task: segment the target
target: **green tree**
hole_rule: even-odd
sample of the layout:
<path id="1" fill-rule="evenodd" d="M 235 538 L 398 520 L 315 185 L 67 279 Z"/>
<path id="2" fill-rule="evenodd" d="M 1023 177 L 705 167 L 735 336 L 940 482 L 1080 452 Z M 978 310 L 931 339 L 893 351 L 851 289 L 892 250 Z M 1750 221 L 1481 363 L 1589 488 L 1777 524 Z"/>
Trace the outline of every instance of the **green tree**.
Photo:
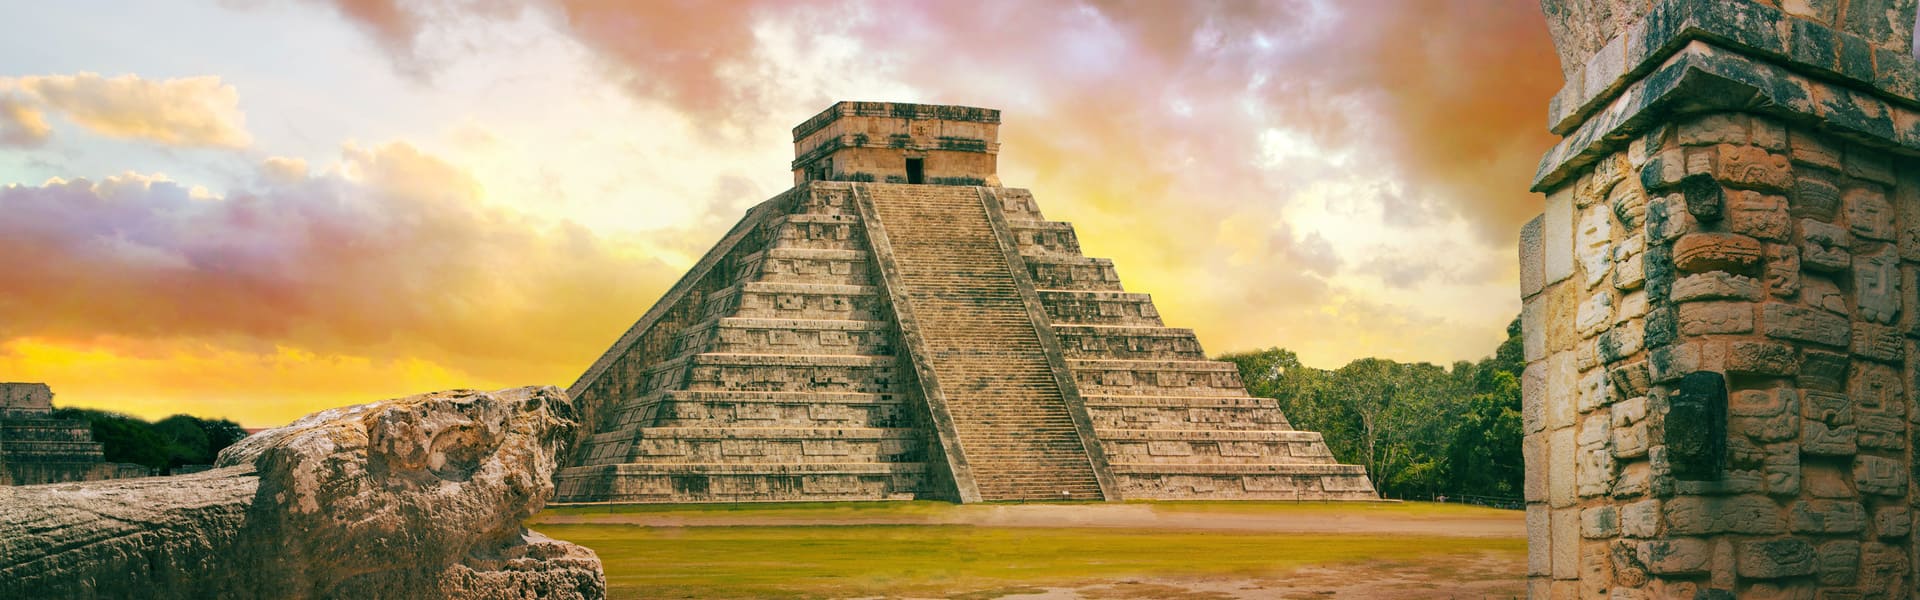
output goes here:
<path id="1" fill-rule="evenodd" d="M 83 419 L 89 423 L 94 441 L 101 443 L 106 462 L 136 463 L 157 469 L 165 468 L 168 464 L 169 454 L 167 442 L 146 421 L 121 414 L 97 410 L 68 408 L 54 411 L 54 417 Z"/>
<path id="2" fill-rule="evenodd" d="M 1404 363 L 1378 358 L 1361 358 L 1331 372 L 1301 365 L 1296 354 L 1279 347 L 1218 357 L 1237 366 L 1251 396 L 1274 398 L 1296 428 L 1321 432 L 1336 460 L 1365 467 L 1379 490 L 1387 496 L 1468 495 L 1515 497 L 1525 477 L 1519 449 L 1521 435 L 1519 384 L 1524 365 L 1520 326 L 1517 317 L 1507 327 L 1508 337 L 1487 357 L 1475 362 L 1459 361 L 1447 368 L 1427 363 Z"/>

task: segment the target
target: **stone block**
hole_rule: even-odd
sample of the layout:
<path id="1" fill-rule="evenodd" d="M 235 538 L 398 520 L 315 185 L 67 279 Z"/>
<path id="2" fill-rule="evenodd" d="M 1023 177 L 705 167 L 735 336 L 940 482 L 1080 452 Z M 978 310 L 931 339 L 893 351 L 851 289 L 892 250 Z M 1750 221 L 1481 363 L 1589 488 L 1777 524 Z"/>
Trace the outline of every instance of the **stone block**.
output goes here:
<path id="1" fill-rule="evenodd" d="M 1578 560 L 1580 543 L 1579 528 L 1579 509 L 1558 509 L 1551 512 L 1551 548 L 1552 577 L 1556 579 L 1574 579 L 1578 577 Z"/>
<path id="2" fill-rule="evenodd" d="M 1577 411 L 1583 414 L 1607 406 L 1611 401 L 1611 388 L 1608 384 L 1606 372 L 1600 369 L 1593 369 L 1581 376 L 1577 383 Z"/>
<path id="3" fill-rule="evenodd" d="M 1522 322 L 1523 352 L 1524 360 L 1530 363 L 1544 359 L 1548 353 L 1547 334 L 1549 329 L 1547 324 L 1548 310 L 1546 297 L 1536 296 L 1523 302 L 1521 318 Z"/>
<path id="4" fill-rule="evenodd" d="M 1619 509 L 1610 505 L 1580 509 L 1580 521 L 1581 537 L 1588 539 L 1601 539 L 1614 537 L 1620 534 Z"/>
<path id="5" fill-rule="evenodd" d="M 1732 195 L 1728 205 L 1728 224 L 1731 232 L 1773 242 L 1787 241 L 1791 233 L 1791 222 L 1784 197 L 1764 194 L 1751 191 L 1741 191 Z"/>
<path id="6" fill-rule="evenodd" d="M 1847 302 L 1838 285 L 1831 279 L 1825 276 L 1813 275 L 1802 278 L 1802 290 L 1800 296 L 1803 305 L 1819 308 L 1831 313 L 1844 316 L 1849 315 Z"/>
<path id="7" fill-rule="evenodd" d="M 1838 540 L 1821 543 L 1816 551 L 1816 579 L 1822 586 L 1845 586 L 1855 582 L 1860 559 L 1860 542 L 1849 540 Z"/>
<path id="8" fill-rule="evenodd" d="M 1609 323 L 1612 315 L 1613 294 L 1611 290 L 1603 290 L 1590 296 L 1579 305 L 1576 315 L 1575 327 L 1582 337 L 1587 337 L 1597 334 L 1601 328 Z"/>
<path id="9" fill-rule="evenodd" d="M 1898 371 L 1891 366 L 1857 361 L 1853 366 L 1848 382 L 1847 394 L 1851 401 L 1856 416 L 1867 415 L 1880 415 L 1902 419 L 1907 417 L 1907 397 Z"/>
<path id="10" fill-rule="evenodd" d="M 1730 373 L 1735 373 L 1785 377 L 1795 375 L 1799 366 L 1795 351 L 1792 347 L 1784 344 L 1760 341 L 1738 340 L 1729 343 L 1725 368 Z"/>
<path id="11" fill-rule="evenodd" d="M 1753 273 L 1760 264 L 1763 251 L 1759 242 L 1749 236 L 1720 233 L 1693 233 L 1681 237 L 1674 245 L 1673 258 L 1675 266 L 1682 272 L 1697 273 L 1712 271 L 1728 271 L 1738 273 Z"/>
<path id="12" fill-rule="evenodd" d="M 1850 351 L 1854 356 L 1870 360 L 1888 363 L 1899 363 L 1904 356 L 1906 342 L 1898 331 L 1891 327 L 1869 323 L 1855 323 Z"/>
<path id="13" fill-rule="evenodd" d="M 1548 443 L 1546 433 L 1533 433 L 1522 437 L 1522 450 L 1525 469 L 1523 491 L 1524 500 L 1528 502 L 1544 502 L 1548 499 L 1547 484 L 1547 472 L 1550 467 L 1547 454 Z"/>
<path id="14" fill-rule="evenodd" d="M 1787 128 L 1780 123 L 1767 118 L 1755 117 L 1752 122 L 1751 141 L 1753 145 L 1778 152 L 1784 152 L 1789 148 Z"/>
<path id="15" fill-rule="evenodd" d="M 1563 508 L 1571 506 L 1577 501 L 1577 469 L 1579 449 L 1575 440 L 1575 431 L 1571 429 L 1560 429 L 1550 432 L 1547 448 L 1549 469 L 1547 474 L 1548 482 L 1548 503 L 1555 508 Z"/>
<path id="16" fill-rule="evenodd" d="M 1795 128 L 1790 131 L 1791 158 L 1795 161 L 1836 171 L 1842 170 L 1842 153 L 1841 146 L 1830 138 L 1804 129 Z"/>
<path id="17" fill-rule="evenodd" d="M 1612 384 L 1614 397 L 1633 397 L 1644 396 L 1650 388 L 1651 384 L 1650 372 L 1646 361 L 1640 360 L 1615 366 L 1608 371 L 1609 377 Z"/>
<path id="18" fill-rule="evenodd" d="M 1737 391 L 1730 395 L 1728 409 L 1729 415 L 1744 417 L 1769 417 L 1787 414 L 1798 416 L 1798 395 L 1795 390 L 1784 388 L 1758 389 Z"/>
<path id="19" fill-rule="evenodd" d="M 1678 184 L 1687 174 L 1686 159 L 1683 150 L 1675 148 L 1663 151 L 1649 159 L 1642 167 L 1640 174 L 1640 181 L 1643 188 L 1650 191 L 1664 190 Z"/>
<path id="20" fill-rule="evenodd" d="M 1843 534 L 1858 533 L 1864 529 L 1866 521 L 1866 513 L 1864 508 L 1858 501 L 1846 500 L 1815 500 L 1798 501 L 1793 505 L 1790 517 L 1790 525 L 1793 532 L 1798 533 L 1829 534 Z"/>
<path id="21" fill-rule="evenodd" d="M 1632 538 L 1652 538 L 1660 535 L 1659 530 L 1661 509 L 1659 500 L 1650 499 L 1621 505 L 1619 511 L 1619 528 L 1622 535 Z"/>
<path id="22" fill-rule="evenodd" d="M 1709 570 L 1713 550 L 1711 544 L 1705 540 L 1690 538 L 1675 538 L 1645 542 L 1639 545 L 1638 559 L 1652 574 L 1674 577 L 1680 577 L 1706 574 Z"/>
<path id="23" fill-rule="evenodd" d="M 1552 543 L 1550 510 L 1543 504 L 1529 504 L 1526 509 L 1525 516 L 1528 541 L 1527 571 L 1530 576 L 1549 576 L 1552 572 Z"/>
<path id="24" fill-rule="evenodd" d="M 1734 300 L 1757 301 L 1761 298 L 1760 283 L 1751 277 L 1720 271 L 1684 275 L 1676 281 L 1671 290 L 1670 299 L 1676 302 L 1688 302 L 1714 300 Z"/>
<path id="25" fill-rule="evenodd" d="M 1846 355 L 1809 349 L 1802 352 L 1798 382 L 1802 387 L 1831 392 L 1843 392 L 1847 381 L 1849 361 Z"/>
<path id="26" fill-rule="evenodd" d="M 1900 261 L 1894 249 L 1888 247 L 1878 252 L 1858 255 L 1853 259 L 1854 289 L 1859 315 L 1866 320 L 1890 325 L 1895 323 L 1901 306 L 1899 291 L 1900 276 L 1899 267 Z"/>
<path id="27" fill-rule="evenodd" d="M 1719 180 L 1731 187 L 1783 192 L 1792 186 L 1794 178 L 1787 156 L 1771 154 L 1764 148 L 1749 146 L 1718 145 Z"/>
<path id="28" fill-rule="evenodd" d="M 1837 215 L 1841 200 L 1839 189 L 1831 183 L 1815 177 L 1801 176 L 1796 181 L 1789 210 L 1795 217 L 1810 217 L 1822 220 L 1830 220 Z"/>
<path id="29" fill-rule="evenodd" d="M 1529 298 L 1540 292 L 1545 285 L 1543 228 L 1545 216 L 1541 215 L 1531 220 L 1521 229 L 1519 241 L 1519 255 L 1521 294 L 1523 298 Z"/>
<path id="30" fill-rule="evenodd" d="M 1911 592 L 1908 588 L 1911 560 L 1902 548 L 1875 542 L 1866 542 L 1861 545 L 1860 569 L 1858 586 L 1869 594 L 1862 598 L 1899 598 L 1908 596 Z"/>
<path id="31" fill-rule="evenodd" d="M 1741 541 L 1738 545 L 1738 572 L 1741 577 L 1761 579 L 1770 579 L 1808 575 L 1814 573 L 1814 553 L 1811 544 L 1804 540 L 1792 538 L 1765 540 Z"/>
<path id="32" fill-rule="evenodd" d="M 1644 322 L 1629 322 L 1612 327 L 1595 339 L 1598 357 L 1602 363 L 1610 365 L 1627 359 L 1636 355 L 1644 349 Z"/>
<path id="33" fill-rule="evenodd" d="M 1571 185 L 1548 195 L 1543 220 L 1542 238 L 1543 242 L 1543 268 L 1545 285 L 1550 285 L 1572 276 L 1574 269 L 1574 211 Z"/>
<path id="34" fill-rule="evenodd" d="M 1875 456 L 1864 455 L 1856 457 L 1854 465 L 1854 481 L 1860 493 L 1887 496 L 1903 496 L 1907 494 L 1908 472 L 1899 461 Z"/>
<path id="35" fill-rule="evenodd" d="M 1781 244 L 1770 244 L 1765 247 L 1766 257 L 1764 276 L 1767 292 L 1776 297 L 1783 298 L 1791 298 L 1797 294 L 1801 286 L 1801 267 L 1798 247 Z"/>
<path id="36" fill-rule="evenodd" d="M 1608 204 L 1618 222 L 1628 231 L 1636 230 L 1645 224 L 1645 210 L 1648 196 L 1638 180 L 1622 182 L 1611 189 L 1608 198 Z"/>
<path id="37" fill-rule="evenodd" d="M 1874 514 L 1874 536 L 1884 539 L 1899 539 L 1908 537 L 1912 533 L 1913 513 L 1908 507 L 1900 505 L 1890 505 L 1877 508 Z"/>
<path id="38" fill-rule="evenodd" d="M 1858 434 L 1854 425 L 1832 425 L 1810 420 L 1803 420 L 1801 433 L 1802 445 L 1802 452 L 1809 455 L 1830 456 L 1850 456 L 1858 452 Z"/>
<path id="39" fill-rule="evenodd" d="M 1546 390 L 1544 409 L 1547 429 L 1559 429 L 1573 426 L 1576 415 L 1579 376 L 1574 352 L 1558 352 L 1544 361 Z"/>
<path id="40" fill-rule="evenodd" d="M 1522 404 L 1521 414 L 1524 433 L 1531 434 L 1542 431 L 1546 428 L 1546 417 L 1548 398 L 1546 376 L 1549 362 L 1534 362 L 1523 370 L 1521 380 Z"/>
<path id="41" fill-rule="evenodd" d="M 1577 449 L 1577 465 L 1576 493 L 1582 497 L 1602 496 L 1611 493 L 1615 479 L 1615 464 L 1610 450 L 1603 444 Z"/>
<path id="42" fill-rule="evenodd" d="M 1677 129 L 1676 141 L 1682 146 L 1706 146 L 1722 144 L 1734 144 L 1745 145 L 1749 142 L 1748 123 L 1750 118 L 1742 113 L 1708 113 L 1682 123 Z"/>
<path id="43" fill-rule="evenodd" d="M 1612 495 L 1616 498 L 1633 498 L 1647 494 L 1651 491 L 1652 481 L 1652 464 L 1648 461 L 1633 461 L 1620 466 L 1616 479 Z M 1652 448 L 1648 449 L 1647 456 L 1652 457 Z"/>
<path id="44" fill-rule="evenodd" d="M 1779 339 L 1806 342 L 1841 348 L 1848 347 L 1851 341 L 1851 323 L 1844 317 L 1825 311 L 1781 303 L 1769 303 L 1764 305 L 1762 322 L 1767 336 Z"/>
<path id="45" fill-rule="evenodd" d="M 1681 336 L 1696 336 L 1720 334 L 1748 333 L 1754 330 L 1754 304 L 1746 302 L 1688 302 L 1680 305 L 1678 309 L 1679 329 Z"/>
<path id="46" fill-rule="evenodd" d="M 1610 438 L 1611 422 L 1610 415 L 1600 414 L 1584 419 L 1576 429 L 1576 444 L 1583 448 L 1587 448 L 1606 445 Z"/>
<path id="47" fill-rule="evenodd" d="M 1579 594 L 1576 598 L 1597 598 L 1606 597 L 1611 589 L 1614 576 L 1611 550 L 1606 544 L 1583 544 L 1580 551 L 1579 580 Z"/>
<path id="48" fill-rule="evenodd" d="M 1803 242 L 1801 246 L 1801 263 L 1808 270 L 1826 272 L 1837 272 L 1844 271 L 1850 267 L 1852 239 L 1848 231 L 1837 226 L 1811 219 L 1801 219 L 1799 223 Z"/>
<path id="49" fill-rule="evenodd" d="M 1615 247 L 1613 270 L 1615 288 L 1622 290 L 1636 290 L 1641 288 L 1645 280 L 1645 236 L 1637 234 L 1624 240 Z"/>
<path id="50" fill-rule="evenodd" d="M 1667 500 L 1663 507 L 1666 535 L 1690 536 L 1729 533 L 1761 535 L 1781 534 L 1787 532 L 1787 521 L 1782 517 L 1780 507 L 1771 499 L 1764 496 L 1751 495 L 1728 497 L 1680 497 Z"/>
<path id="51" fill-rule="evenodd" d="M 1816 498 L 1835 498 L 1840 499 L 1856 497 L 1850 474 L 1834 467 L 1819 464 L 1803 463 L 1802 469 L 1803 477 L 1803 485 L 1809 495 Z"/>
<path id="52" fill-rule="evenodd" d="M 1890 185 L 1896 183 L 1893 167 L 1893 155 L 1884 151 L 1855 144 L 1849 144 L 1844 159 L 1844 172 L 1851 177 Z M 1863 2 L 1879 0 L 1859 0 Z"/>
<path id="53" fill-rule="evenodd" d="M 1683 178 L 1679 185 L 1683 202 L 1687 212 L 1699 223 L 1710 224 L 1719 222 L 1726 215 L 1727 203 L 1725 191 L 1711 175 L 1703 174 L 1694 174 Z"/>
<path id="54" fill-rule="evenodd" d="M 1575 229 L 1574 246 L 1575 259 L 1583 274 L 1586 287 L 1590 289 L 1605 281 L 1610 273 L 1613 259 L 1612 247 L 1611 208 L 1606 206 L 1594 206 L 1581 212 Z"/>
<path id="55" fill-rule="evenodd" d="M 1856 238 L 1885 241 L 1894 241 L 1893 210 L 1882 191 L 1876 188 L 1864 187 L 1855 187 L 1847 190 L 1843 199 L 1847 218 L 1849 232 Z"/>
<path id="56" fill-rule="evenodd" d="M 1794 444 L 1777 444 L 1770 448 L 1764 459 L 1763 468 L 1767 494 L 1779 496 L 1797 496 L 1801 489 L 1801 456 L 1799 448 Z"/>

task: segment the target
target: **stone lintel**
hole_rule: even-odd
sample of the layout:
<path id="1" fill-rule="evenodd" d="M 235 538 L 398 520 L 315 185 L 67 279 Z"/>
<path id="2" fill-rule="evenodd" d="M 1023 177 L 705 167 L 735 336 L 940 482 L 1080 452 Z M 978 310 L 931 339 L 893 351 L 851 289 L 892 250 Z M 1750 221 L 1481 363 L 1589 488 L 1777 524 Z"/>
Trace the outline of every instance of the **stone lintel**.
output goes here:
<path id="1" fill-rule="evenodd" d="M 1777 64 L 1735 52 L 1703 40 L 1691 40 L 1653 71 L 1625 86 L 1605 109 L 1593 114 L 1543 158 L 1533 182 L 1532 191 L 1543 192 L 1557 188 L 1594 161 L 1628 146 L 1639 136 L 1672 121 L 1675 114 L 1721 111 L 1750 112 L 1821 130 L 1852 141 L 1902 155 L 1920 155 L 1920 111 L 1904 102 L 1889 102 L 1884 95 L 1867 88 L 1849 87 L 1799 74 Z"/>

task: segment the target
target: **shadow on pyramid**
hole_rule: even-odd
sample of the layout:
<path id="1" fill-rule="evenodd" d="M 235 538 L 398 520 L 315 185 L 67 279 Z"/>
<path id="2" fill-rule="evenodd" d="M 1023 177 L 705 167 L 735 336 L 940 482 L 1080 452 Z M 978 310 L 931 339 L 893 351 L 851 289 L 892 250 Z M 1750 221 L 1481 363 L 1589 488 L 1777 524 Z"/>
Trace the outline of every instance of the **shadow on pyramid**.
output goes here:
<path id="1" fill-rule="evenodd" d="M 841 102 L 795 128 L 795 187 L 755 207 L 569 389 L 594 427 L 557 476 L 557 502 L 731 502 L 943 499 L 962 502 L 1154 499 L 1377 500 L 1362 467 L 1336 464 L 1319 433 L 1293 430 L 1274 400 L 1248 396 L 1233 364 L 1208 360 L 1191 330 L 1164 327 L 1149 295 L 1124 291 L 1110 260 L 1082 256 L 1070 224 L 1046 221 L 1028 191 L 997 186 L 998 110 L 898 103 Z"/>

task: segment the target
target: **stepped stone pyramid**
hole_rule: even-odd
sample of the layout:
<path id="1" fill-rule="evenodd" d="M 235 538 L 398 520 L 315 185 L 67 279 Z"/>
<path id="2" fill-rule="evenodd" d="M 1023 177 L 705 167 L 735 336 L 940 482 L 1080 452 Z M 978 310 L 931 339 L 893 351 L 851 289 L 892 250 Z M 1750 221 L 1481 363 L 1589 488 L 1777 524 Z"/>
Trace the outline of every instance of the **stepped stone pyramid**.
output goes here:
<path id="1" fill-rule="evenodd" d="M 85 420 L 53 417 L 52 391 L 45 383 L 0 382 L 0 485 L 28 485 L 147 476 L 151 471 L 142 465 L 104 462 L 103 445 L 93 440 L 91 427 Z"/>
<path id="2" fill-rule="evenodd" d="M 945 499 L 964 502 L 1123 499 L 1377 499 L 1361 467 L 1336 464 L 1318 433 L 1293 430 L 1273 400 L 1248 397 L 1233 365 L 1207 359 L 1191 330 L 1165 327 L 1149 295 L 1124 291 L 1111 260 L 1082 256 L 1072 225 L 1046 220 L 1027 190 L 997 187 L 998 110 L 898 103 L 842 102 L 795 128 L 795 187 L 755 207 L 569 389 L 595 427 L 556 477 L 560 502 L 698 502 Z"/>

